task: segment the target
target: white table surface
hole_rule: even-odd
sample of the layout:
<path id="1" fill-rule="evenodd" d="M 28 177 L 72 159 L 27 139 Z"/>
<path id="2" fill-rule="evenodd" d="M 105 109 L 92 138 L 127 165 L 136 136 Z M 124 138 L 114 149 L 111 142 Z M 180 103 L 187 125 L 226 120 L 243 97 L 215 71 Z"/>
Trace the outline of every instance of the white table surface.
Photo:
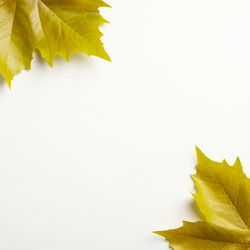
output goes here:
<path id="1" fill-rule="evenodd" d="M 113 9 L 102 9 L 102 14 L 112 23 L 103 27 L 105 47 L 112 59 L 112 63 L 78 54 L 73 56 L 70 64 L 57 57 L 53 70 L 36 55 L 32 65 L 32 70 L 24 72 L 15 77 L 11 92 L 2 80 L 0 88 L 0 250 L 168 250 L 168 244 L 158 236 L 153 235 L 151 231 L 178 227 L 185 220 L 198 220 L 190 192 L 194 190 L 189 174 L 194 173 L 196 144 L 212 159 L 220 161 L 225 157 L 231 164 L 239 154 L 246 173 L 250 174 L 250 2 L 246 0 L 143 0 L 110 0 Z"/>

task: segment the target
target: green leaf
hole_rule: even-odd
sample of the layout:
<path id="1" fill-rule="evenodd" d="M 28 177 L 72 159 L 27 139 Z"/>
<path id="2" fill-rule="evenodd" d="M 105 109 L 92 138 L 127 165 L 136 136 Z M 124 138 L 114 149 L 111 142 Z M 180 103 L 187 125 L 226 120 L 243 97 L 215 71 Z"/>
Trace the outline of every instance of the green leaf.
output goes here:
<path id="1" fill-rule="evenodd" d="M 102 34 L 99 30 L 100 24 L 108 22 L 99 14 L 99 7 L 110 7 L 101 0 L 9 0 L 0 0 L 0 72 L 4 77 L 10 87 L 14 75 L 18 73 L 23 69 L 30 69 L 33 51 L 38 50 L 43 58 L 47 61 L 50 66 L 53 66 L 53 62 L 56 55 L 62 56 L 65 60 L 69 61 L 71 53 L 82 52 L 88 55 L 93 55 L 107 60 L 111 60 L 104 49 L 100 39 Z"/>
<path id="2" fill-rule="evenodd" d="M 249 234 L 239 233 L 215 226 L 205 222 L 197 222 L 193 223 L 189 222 L 183 222 L 183 226 L 177 229 L 164 231 L 156 232 L 155 233 L 164 237 L 170 242 L 172 247 L 176 250 L 209 250 L 246 250 L 250 248 L 250 243 Z"/>
<path id="3" fill-rule="evenodd" d="M 250 221 L 250 181 L 242 171 L 242 166 L 238 157 L 233 167 L 229 166 L 225 160 L 221 163 L 214 162 L 209 159 L 197 148 L 197 155 L 198 163 L 196 167 L 197 171 L 197 174 L 192 176 L 198 192 L 194 197 L 207 222 L 223 227 L 234 230 L 243 231 L 249 231 Z"/>
<path id="4" fill-rule="evenodd" d="M 173 248 L 179 250 L 209 249 L 238 250 L 250 250 L 250 179 L 243 173 L 242 166 L 238 157 L 233 166 L 228 165 L 225 159 L 222 163 L 215 162 L 209 159 L 197 148 L 197 172 L 192 178 L 197 189 L 197 193 L 193 195 L 198 206 L 204 216 L 204 222 L 195 222 L 197 223 L 184 222 L 182 228 L 171 230 L 155 232 L 168 240 Z"/>

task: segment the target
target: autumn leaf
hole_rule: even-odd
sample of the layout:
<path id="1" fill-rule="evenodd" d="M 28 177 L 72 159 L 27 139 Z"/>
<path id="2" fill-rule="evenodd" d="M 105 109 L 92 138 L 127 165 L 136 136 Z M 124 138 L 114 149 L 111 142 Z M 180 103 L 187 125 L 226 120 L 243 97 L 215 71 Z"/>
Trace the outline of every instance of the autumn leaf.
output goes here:
<path id="1" fill-rule="evenodd" d="M 100 24 L 108 22 L 99 14 L 99 7 L 110 7 L 101 0 L 0 0 L 0 72 L 4 77 L 10 87 L 14 75 L 18 73 L 23 69 L 30 69 L 32 57 L 34 50 L 38 50 L 42 56 L 52 68 L 55 55 L 61 55 L 65 60 L 69 61 L 71 53 L 82 52 L 88 55 L 93 55 L 107 60 L 111 60 L 104 49 L 100 39 L 102 34 L 99 30 Z"/>
<path id="2" fill-rule="evenodd" d="M 243 173 L 242 166 L 238 157 L 233 166 L 230 166 L 225 160 L 220 163 L 212 161 L 208 158 L 197 148 L 197 172 L 192 178 L 197 189 L 197 193 L 193 195 L 197 204 L 204 216 L 204 221 L 198 222 L 184 222 L 182 227 L 177 229 L 155 232 L 155 233 L 164 237 L 169 241 L 172 248 L 176 250 L 234 250 L 250 250 L 250 179 Z"/>

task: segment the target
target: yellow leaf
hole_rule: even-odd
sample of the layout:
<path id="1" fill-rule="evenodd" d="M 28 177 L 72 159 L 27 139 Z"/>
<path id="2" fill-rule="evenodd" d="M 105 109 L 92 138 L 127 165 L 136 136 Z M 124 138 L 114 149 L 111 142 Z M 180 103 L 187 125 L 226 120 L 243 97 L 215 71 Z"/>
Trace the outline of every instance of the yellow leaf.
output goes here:
<path id="1" fill-rule="evenodd" d="M 166 238 L 174 249 L 181 250 L 205 249 L 242 250 L 250 250 L 250 179 L 243 173 L 242 166 L 238 157 L 233 166 L 228 165 L 225 160 L 220 163 L 212 161 L 208 158 L 197 148 L 197 172 L 192 178 L 197 189 L 197 193 L 193 195 L 198 206 L 204 216 L 204 222 L 195 222 L 197 223 L 184 222 L 183 227 L 178 229 L 156 232 L 154 232 Z"/>
<path id="2" fill-rule="evenodd" d="M 76 52 L 82 52 L 88 55 L 93 55 L 107 60 L 111 60 L 104 49 L 100 39 L 102 34 L 99 30 L 100 24 L 107 22 L 99 13 L 99 7 L 110 7 L 101 0 L 0 0 L 0 72 L 4 77 L 10 87 L 14 75 L 24 69 L 30 69 L 33 51 L 38 50 L 43 58 L 47 61 L 50 66 L 53 66 L 53 62 L 56 55 L 62 56 L 65 60 L 69 61 L 70 55 Z"/>
<path id="3" fill-rule="evenodd" d="M 239 157 L 233 166 L 229 166 L 225 160 L 220 164 L 209 159 L 197 148 L 197 157 L 198 163 L 196 167 L 197 169 L 197 174 L 192 176 L 196 186 L 198 193 L 193 195 L 200 209 L 204 215 L 206 221 L 219 226 L 234 230 L 243 231 L 249 231 L 250 221 L 250 181 L 243 172 Z"/>
<path id="4" fill-rule="evenodd" d="M 156 232 L 155 233 L 164 237 L 169 241 L 174 250 L 180 250 L 248 250 L 250 247 L 250 240 L 249 235 L 242 233 L 242 234 L 232 231 L 224 229 L 218 227 L 205 222 L 197 222 L 193 223 L 189 222 L 184 222 L 182 227 L 177 229 L 164 231 Z"/>

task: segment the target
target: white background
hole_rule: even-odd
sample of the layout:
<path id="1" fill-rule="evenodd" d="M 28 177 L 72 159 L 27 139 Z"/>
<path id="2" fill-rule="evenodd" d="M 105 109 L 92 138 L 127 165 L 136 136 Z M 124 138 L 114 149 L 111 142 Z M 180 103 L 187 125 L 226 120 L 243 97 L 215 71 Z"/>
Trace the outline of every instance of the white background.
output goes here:
<path id="1" fill-rule="evenodd" d="M 125 0 L 110 0 L 113 9 L 102 9 L 102 13 L 112 24 L 103 26 L 105 47 L 114 62 L 110 63 L 94 57 L 88 58 L 83 55 L 73 55 L 70 64 L 57 57 L 53 70 L 43 60 L 35 56 L 31 71 L 23 72 L 15 77 L 11 92 L 3 81 L 0 86 L 0 250 L 168 250 L 168 243 L 150 232 L 180 226 L 183 220 L 195 221 L 198 217 L 190 193 L 194 189 L 188 174 L 194 173 L 196 144 L 212 159 L 220 161 L 225 157 L 231 164 L 239 154 L 246 172 L 250 175 L 250 2 L 246 0 Z"/>

